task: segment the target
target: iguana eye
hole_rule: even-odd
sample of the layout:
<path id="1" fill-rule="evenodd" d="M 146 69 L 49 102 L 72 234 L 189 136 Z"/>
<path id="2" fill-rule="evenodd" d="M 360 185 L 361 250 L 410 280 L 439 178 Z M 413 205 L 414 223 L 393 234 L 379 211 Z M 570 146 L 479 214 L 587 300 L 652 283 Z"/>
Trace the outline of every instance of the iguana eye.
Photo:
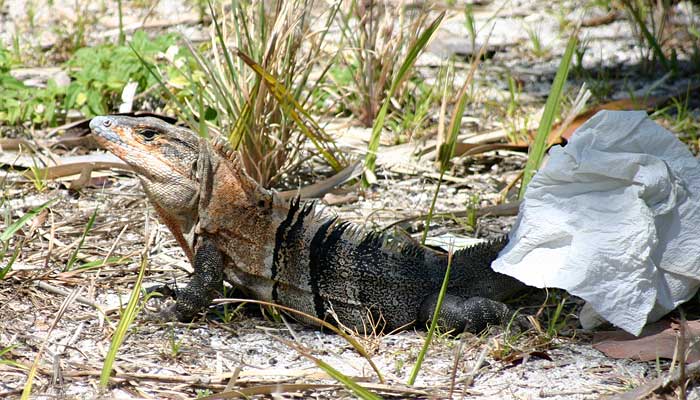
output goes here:
<path id="1" fill-rule="evenodd" d="M 145 130 L 138 132 L 148 141 L 153 140 L 158 134 L 156 131 L 152 130 Z"/>

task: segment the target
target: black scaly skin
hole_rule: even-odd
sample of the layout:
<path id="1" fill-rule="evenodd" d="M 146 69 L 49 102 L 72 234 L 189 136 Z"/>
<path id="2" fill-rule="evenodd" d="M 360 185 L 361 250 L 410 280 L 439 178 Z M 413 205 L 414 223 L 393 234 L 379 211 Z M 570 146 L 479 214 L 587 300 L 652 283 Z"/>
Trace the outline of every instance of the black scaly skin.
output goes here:
<path id="1" fill-rule="evenodd" d="M 270 279 L 274 281 L 271 298 L 261 298 L 291 307 L 330 322 L 337 318 L 345 326 L 362 330 L 370 311 L 373 321 L 383 321 L 379 328 L 388 331 L 414 324 L 421 328 L 430 322 L 447 265 L 447 254 L 419 246 L 403 238 L 362 231 L 354 224 L 316 215 L 315 202 L 291 201 L 288 217 L 278 226 Z M 448 330 L 478 333 L 490 325 L 503 325 L 510 322 L 514 314 L 502 301 L 522 290 L 525 286 L 513 278 L 494 272 L 489 266 L 508 241 L 504 238 L 457 251 L 453 257 L 450 280 L 439 318 L 440 326 Z M 177 295 L 177 318 L 183 321 L 190 320 L 211 302 L 213 290 L 219 288 L 227 271 L 223 261 L 216 262 L 218 252 L 214 246 L 200 246 L 195 256 L 195 273 L 189 285 Z M 303 323 L 314 324 L 309 320 L 300 318 Z M 336 315 L 329 316 L 329 309 Z"/>

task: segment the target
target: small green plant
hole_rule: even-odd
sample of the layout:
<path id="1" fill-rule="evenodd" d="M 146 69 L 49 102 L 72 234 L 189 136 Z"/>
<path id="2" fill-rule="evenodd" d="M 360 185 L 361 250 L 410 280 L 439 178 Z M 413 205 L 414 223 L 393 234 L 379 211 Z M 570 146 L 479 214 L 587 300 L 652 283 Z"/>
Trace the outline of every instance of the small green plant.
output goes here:
<path id="1" fill-rule="evenodd" d="M 215 393 L 208 389 L 195 389 L 196 397 L 198 399 L 213 395 Z"/>
<path id="2" fill-rule="evenodd" d="M 26 2 L 25 6 L 26 18 L 29 26 L 32 30 L 35 28 L 36 16 L 36 6 L 35 1 L 31 0 Z"/>
<path id="3" fill-rule="evenodd" d="M 225 324 L 229 324 L 235 320 L 240 314 L 242 310 L 246 303 L 240 303 L 235 305 L 235 308 L 232 304 L 224 303 L 220 310 L 218 308 L 213 310 L 214 314 Z M 228 287 L 224 285 L 222 293 L 224 298 L 229 297 L 230 295 Z"/>
<path id="4" fill-rule="evenodd" d="M 20 34 L 16 32 L 13 36 L 12 43 L 12 53 L 14 60 L 18 62 L 17 63 L 21 64 L 23 59 L 22 48 L 20 42 Z"/>
<path id="5" fill-rule="evenodd" d="M 585 76 L 586 72 L 583 61 L 586 53 L 589 49 L 590 39 L 586 38 L 577 45 L 575 50 L 573 67 L 573 71 L 575 77 L 581 78 Z"/>
<path id="6" fill-rule="evenodd" d="M 542 58 L 548 56 L 550 52 L 550 48 L 546 44 L 542 42 L 542 38 L 541 31 L 536 28 L 526 27 L 525 29 L 530 40 L 531 49 L 535 57 Z"/>
<path id="7" fill-rule="evenodd" d="M 566 324 L 567 322 L 565 318 L 563 318 L 562 313 L 565 304 L 568 296 L 564 295 L 561 301 L 557 303 L 555 310 L 547 313 L 548 318 L 547 325 L 547 337 L 551 339 L 556 337 L 562 329 Z"/>
<path id="8" fill-rule="evenodd" d="M 505 112 L 505 119 L 507 123 L 508 129 L 507 133 L 509 141 L 515 143 L 523 140 L 527 140 L 530 117 L 530 112 L 524 110 L 520 101 L 520 97 L 522 93 L 522 85 L 509 73 L 507 78 L 508 86 L 508 97 Z"/>
<path id="9" fill-rule="evenodd" d="M 654 112 L 650 117 L 654 119 L 659 119 L 668 126 L 670 130 L 679 134 L 679 138 L 688 144 L 695 153 L 700 149 L 700 122 L 693 114 L 689 106 L 690 98 L 690 93 L 687 93 L 683 98 L 672 98 L 669 105 Z"/>
<path id="10" fill-rule="evenodd" d="M 175 360 L 180 354 L 182 343 L 184 338 L 176 339 L 175 334 L 174 327 L 170 325 L 169 347 L 170 353 L 170 357 Z"/>
<path id="11" fill-rule="evenodd" d="M 465 222 L 467 226 L 472 232 L 476 231 L 477 223 L 477 212 L 480 205 L 480 198 L 479 194 L 473 194 L 468 198 L 466 206 L 467 213 L 466 214 Z"/>
<path id="12" fill-rule="evenodd" d="M 88 27 L 97 23 L 98 16 L 89 8 L 92 2 L 85 0 L 77 0 L 73 2 L 73 14 L 76 19 L 61 19 L 57 20 L 52 30 L 57 37 L 57 42 L 52 52 L 53 56 L 62 60 L 68 59 L 77 50 L 86 46 L 86 38 Z"/>
<path id="13" fill-rule="evenodd" d="M 43 192 L 47 187 L 48 179 L 48 169 L 37 165 L 36 158 L 31 159 L 33 163 L 30 167 L 30 174 L 28 174 L 35 188 L 39 192 Z"/>
<path id="14" fill-rule="evenodd" d="M 631 26 L 636 31 L 640 45 L 641 58 L 651 62 L 648 67 L 652 68 L 658 61 L 666 71 L 671 70 L 672 64 L 662 49 L 667 39 L 664 35 L 665 28 L 671 6 L 670 1 L 640 0 L 620 0 L 624 9 L 628 14 L 633 22 Z"/>
<path id="15" fill-rule="evenodd" d="M 401 113 L 395 113 L 389 116 L 386 125 L 394 135 L 394 143 L 397 144 L 405 143 L 414 138 L 420 138 L 424 136 L 423 133 L 428 127 L 430 112 L 436 102 L 439 98 L 439 94 L 430 86 L 419 80 L 415 82 L 409 82 L 410 86 L 414 86 L 415 90 L 405 90 L 403 98 L 398 102 L 403 105 Z"/>
<path id="16" fill-rule="evenodd" d="M 469 38 L 471 46 L 472 52 L 476 52 L 476 41 L 477 35 L 476 22 L 473 10 L 473 4 L 469 3 L 465 5 L 464 13 L 465 17 L 465 25 Z"/>
<path id="17" fill-rule="evenodd" d="M 131 47 L 108 44 L 78 50 L 67 64 L 70 68 L 70 74 L 73 80 L 67 90 L 64 105 L 65 109 L 77 109 L 88 117 L 107 113 L 116 108 L 120 101 L 120 96 L 126 84 L 131 81 L 138 83 L 138 90 L 142 91 L 159 84 L 149 71 L 149 67 L 140 60 L 139 56 L 151 67 L 156 64 L 158 56 L 165 52 L 176 43 L 177 36 L 171 34 L 159 36 L 152 40 L 142 31 L 136 31 L 131 42 Z M 172 75 L 176 75 L 175 70 L 169 70 Z"/>

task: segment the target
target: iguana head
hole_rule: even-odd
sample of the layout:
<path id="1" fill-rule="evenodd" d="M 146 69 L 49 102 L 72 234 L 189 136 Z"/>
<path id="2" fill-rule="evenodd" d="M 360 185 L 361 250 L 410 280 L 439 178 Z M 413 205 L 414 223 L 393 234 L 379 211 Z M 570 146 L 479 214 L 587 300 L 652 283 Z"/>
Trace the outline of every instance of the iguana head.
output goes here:
<path id="1" fill-rule="evenodd" d="M 130 165 L 138 175 L 148 196 L 162 220 L 167 225 L 192 261 L 196 236 L 202 232 L 212 233 L 221 231 L 220 236 L 264 246 L 275 241 L 269 238 L 261 239 L 254 235 L 271 234 L 275 231 L 262 228 L 263 224 L 274 225 L 268 215 L 275 209 L 283 210 L 274 218 L 283 219 L 287 217 L 282 202 L 247 176 L 237 158 L 237 154 L 224 146 L 214 146 L 188 129 L 175 126 L 154 118 L 136 118 L 121 116 L 100 116 L 92 119 L 90 126 L 98 143 Z M 260 261 L 255 265 L 264 265 Z"/>
<path id="2" fill-rule="evenodd" d="M 151 117 L 134 118 L 123 116 L 99 116 L 92 119 L 90 126 L 98 143 L 107 150 L 113 153 L 130 165 L 138 174 L 149 182 L 166 182 L 174 179 L 179 180 L 191 177 L 196 169 L 196 164 L 199 154 L 199 139 L 192 131 L 169 124 L 159 119 Z"/>
<path id="3" fill-rule="evenodd" d="M 183 225 L 185 219 L 192 215 L 196 206 L 198 191 L 198 185 L 196 181 L 197 164 L 200 154 L 200 139 L 192 131 L 169 124 L 157 118 L 147 117 L 136 118 L 123 116 L 99 116 L 93 118 L 90 125 L 96 140 L 102 147 L 116 155 L 132 167 L 139 177 L 150 200 L 163 210 L 158 210 L 161 215 L 165 212 L 179 224 Z"/>

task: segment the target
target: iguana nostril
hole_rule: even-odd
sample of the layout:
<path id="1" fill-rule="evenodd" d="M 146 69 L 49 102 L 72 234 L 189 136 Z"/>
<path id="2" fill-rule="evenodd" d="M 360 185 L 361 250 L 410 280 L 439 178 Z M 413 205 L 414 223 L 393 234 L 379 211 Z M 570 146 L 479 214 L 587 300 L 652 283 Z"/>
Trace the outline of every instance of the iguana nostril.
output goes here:
<path id="1" fill-rule="evenodd" d="M 102 123 L 104 127 L 108 128 L 112 125 L 112 121 L 109 119 L 105 119 Z"/>

